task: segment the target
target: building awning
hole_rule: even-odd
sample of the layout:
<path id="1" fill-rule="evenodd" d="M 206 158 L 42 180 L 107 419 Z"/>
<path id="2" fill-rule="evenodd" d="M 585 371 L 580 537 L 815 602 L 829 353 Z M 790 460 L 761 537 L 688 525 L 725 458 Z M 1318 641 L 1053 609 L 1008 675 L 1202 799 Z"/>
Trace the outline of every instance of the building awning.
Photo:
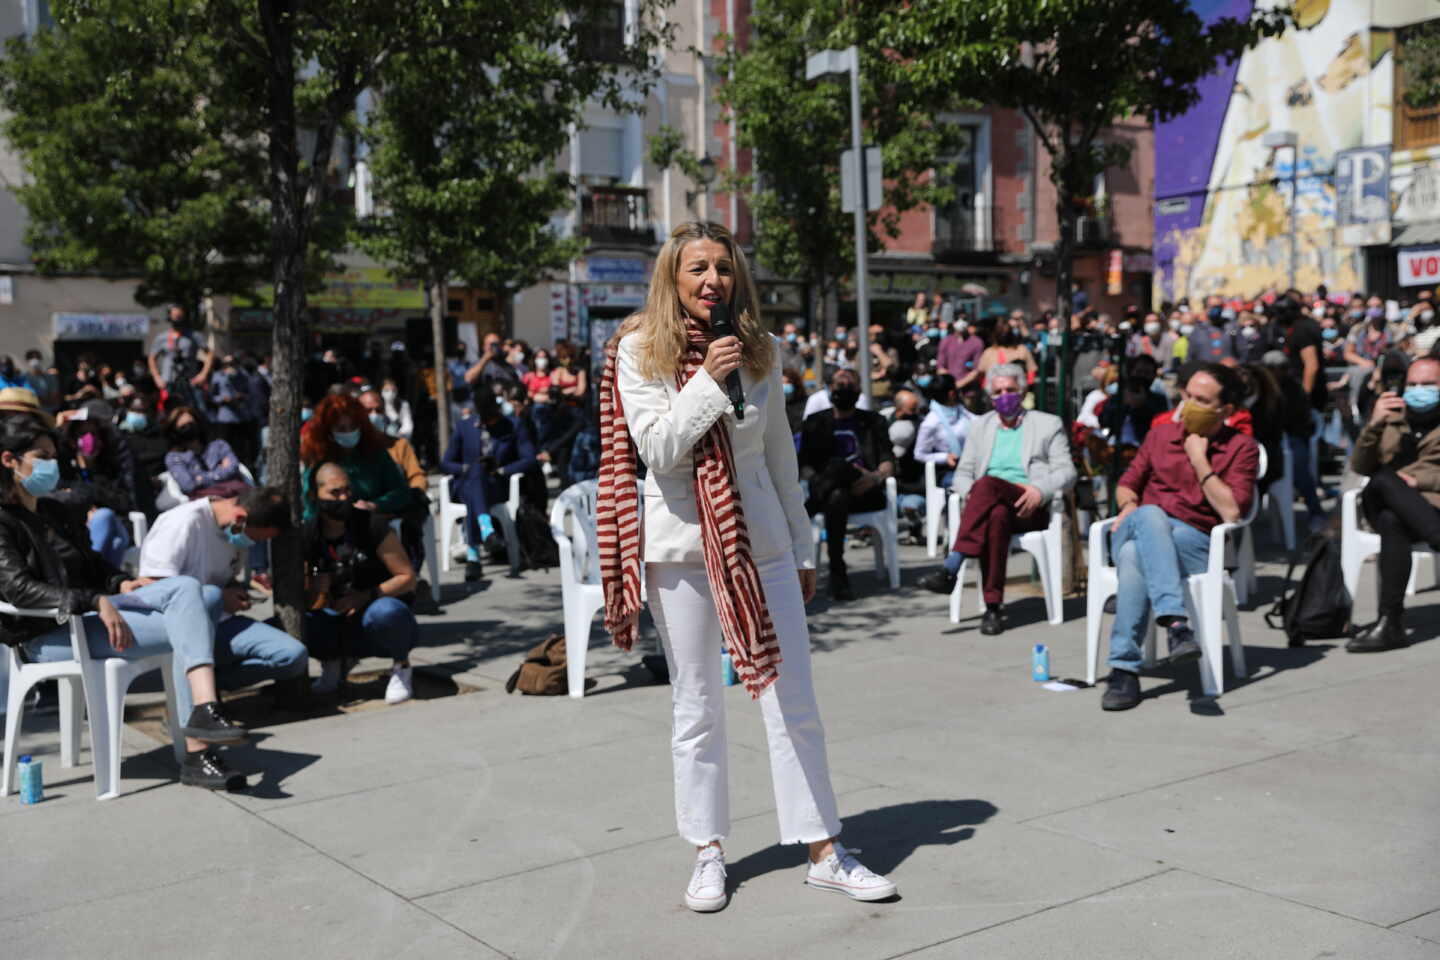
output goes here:
<path id="1" fill-rule="evenodd" d="M 1415 223 L 1395 224 L 1392 230 L 1390 246 L 1395 247 L 1440 244 L 1440 221 L 1424 221 Z"/>

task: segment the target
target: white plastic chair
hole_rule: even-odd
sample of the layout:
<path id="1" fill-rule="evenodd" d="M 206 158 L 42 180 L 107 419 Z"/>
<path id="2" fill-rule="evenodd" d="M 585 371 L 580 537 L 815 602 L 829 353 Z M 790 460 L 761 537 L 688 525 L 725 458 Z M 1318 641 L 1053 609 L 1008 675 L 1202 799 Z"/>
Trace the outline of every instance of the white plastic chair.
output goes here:
<path id="1" fill-rule="evenodd" d="M 896 590 L 900 584 L 898 552 L 898 491 L 896 479 L 890 476 L 886 481 L 886 507 L 878 511 L 851 513 L 848 518 L 847 527 L 869 527 L 877 534 L 872 540 L 875 555 L 876 569 L 887 573 L 890 587 Z M 818 570 L 823 550 L 821 535 L 824 528 L 824 513 L 817 513 L 812 519 L 812 537 L 815 548 L 815 563 Z"/>
<path id="2" fill-rule="evenodd" d="M 1010 548 L 1012 552 L 1017 549 L 1030 553 L 1035 559 L 1040 575 L 1046 603 L 1048 624 L 1057 625 L 1063 622 L 1063 548 L 1064 496 L 1058 496 L 1051 501 L 1050 521 L 1045 529 L 1012 536 Z M 980 581 L 980 563 L 967 557 L 962 562 L 950 600 L 950 621 L 959 624 L 962 614 L 962 596 L 967 574 L 971 568 L 975 571 L 977 610 L 983 613 L 984 605 Z M 958 533 L 961 510 L 959 496 L 953 493 L 949 499 L 950 521 L 948 527 L 949 544 L 953 544 Z"/>
<path id="3" fill-rule="evenodd" d="M 452 503 L 450 496 L 452 476 L 444 475 L 439 480 L 440 549 L 442 570 L 449 573 L 453 560 L 453 553 L 456 542 L 464 543 L 463 528 L 457 542 L 455 527 L 466 519 L 468 512 L 465 503 Z M 490 513 L 493 519 L 500 524 L 509 556 L 511 575 L 518 574 L 520 560 L 514 520 L 519 511 L 521 474 L 515 473 L 509 479 L 508 500 L 491 506 Z"/>
<path id="4" fill-rule="evenodd" d="M 176 696 L 171 683 L 171 654 L 167 652 L 132 661 L 110 656 L 99 661 L 90 656 L 81 617 L 62 614 L 57 610 L 20 609 L 0 602 L 0 613 L 53 620 L 60 625 L 69 622 L 74 659 L 42 664 L 22 664 L 14 647 L 6 647 L 9 669 L 3 772 L 0 776 L 0 797 L 7 796 L 13 785 L 18 742 L 27 692 L 39 681 L 57 679 L 60 691 L 61 766 L 75 767 L 79 747 L 80 699 L 76 697 L 76 684 L 80 686 L 90 724 L 91 749 L 98 800 L 110 799 L 119 796 L 124 702 L 126 692 L 135 678 L 154 669 L 161 669 L 176 762 L 184 762 L 184 746 L 178 732 L 183 719 L 177 718 Z"/>
<path id="5" fill-rule="evenodd" d="M 1271 483 L 1265 495 L 1276 534 L 1282 541 L 1287 551 L 1293 551 L 1295 547 L 1295 530 L 1294 501 L 1295 495 L 1293 458 L 1288 439 L 1282 440 L 1283 474 Z"/>
<path id="6" fill-rule="evenodd" d="M 132 530 L 132 546 L 126 551 L 121 565 L 124 570 L 132 574 L 137 574 L 141 549 L 144 540 L 148 533 L 148 519 L 143 512 L 135 511 L 130 511 L 128 515 Z"/>
<path id="7" fill-rule="evenodd" d="M 924 467 L 925 497 L 925 528 L 927 555 L 932 558 L 938 556 L 939 538 L 943 511 L 946 504 L 946 490 L 938 484 L 938 464 L 934 462 L 925 462 Z"/>
<path id="8" fill-rule="evenodd" d="M 1230 534 L 1243 530 L 1253 522 L 1260 505 L 1258 480 L 1266 471 L 1266 453 L 1261 446 L 1256 491 L 1247 516 L 1235 523 L 1217 525 L 1211 530 L 1207 568 L 1204 572 L 1186 577 L 1186 602 L 1191 623 L 1202 651 L 1201 687 L 1208 696 L 1219 696 L 1223 691 L 1223 647 L 1222 626 L 1228 636 L 1233 670 L 1237 678 L 1248 677 L 1239 623 L 1236 584 L 1225 567 Z M 1118 518 L 1109 518 L 1092 524 L 1089 535 L 1087 610 L 1087 683 L 1095 683 L 1101 650 L 1100 638 L 1105 601 L 1118 592 L 1118 571 L 1108 554 L 1105 534 L 1115 526 Z M 1144 661 L 1147 665 L 1155 662 L 1156 629 L 1150 616 L 1144 647 Z"/>
<path id="9" fill-rule="evenodd" d="M 1341 504 L 1341 562 L 1343 579 L 1353 602 L 1357 592 L 1359 578 L 1365 559 L 1380 552 L 1380 534 L 1362 529 L 1359 524 L 1359 511 L 1358 498 L 1369 477 L 1364 477 L 1359 487 L 1343 493 Z M 1412 563 L 1410 575 L 1406 588 L 1406 596 L 1412 596 L 1416 593 L 1418 584 L 1417 568 L 1421 559 L 1431 558 L 1436 585 L 1440 585 L 1440 560 L 1427 546 L 1412 550 Z"/>
<path id="10" fill-rule="evenodd" d="M 424 561 L 429 573 L 429 580 L 432 599 L 438 604 L 440 597 L 440 588 L 437 567 L 438 562 L 433 521 L 431 516 L 428 512 L 421 533 L 424 552 Z M 398 537 L 403 539 L 402 518 L 396 517 L 390 521 L 390 527 Z M 421 572 L 417 570 L 415 575 L 419 576 Z"/>
<path id="11" fill-rule="evenodd" d="M 562 492 L 552 506 L 550 516 L 551 533 L 557 544 L 561 577 L 566 645 L 568 694 L 573 698 L 582 698 L 584 694 L 585 664 L 592 622 L 596 613 L 603 610 L 605 602 L 600 574 L 596 521 L 597 480 L 586 480 L 573 485 Z M 645 597 L 644 565 L 642 561 L 640 593 L 642 605 Z M 640 490 L 643 524 L 643 481 Z"/>

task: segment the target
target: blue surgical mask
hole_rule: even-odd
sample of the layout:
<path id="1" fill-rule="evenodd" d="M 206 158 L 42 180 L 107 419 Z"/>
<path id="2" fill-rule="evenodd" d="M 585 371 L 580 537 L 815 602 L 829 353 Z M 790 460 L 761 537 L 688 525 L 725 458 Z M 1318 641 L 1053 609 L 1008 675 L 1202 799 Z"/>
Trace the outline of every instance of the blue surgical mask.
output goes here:
<path id="1" fill-rule="evenodd" d="M 508 417 L 512 417 L 516 411 L 514 405 L 511 401 L 507 400 L 500 403 L 500 409 L 503 416 Z"/>
<path id="2" fill-rule="evenodd" d="M 1112 382 L 1104 388 L 1106 394 L 1110 396 L 1116 395 L 1118 390 L 1118 382 Z"/>
<path id="3" fill-rule="evenodd" d="M 1407 408 L 1418 413 L 1424 413 L 1433 410 L 1440 402 L 1440 386 L 1434 385 L 1410 385 L 1404 391 L 1403 398 Z"/>
<path id="4" fill-rule="evenodd" d="M 301 419 L 302 423 L 309 421 L 313 415 L 313 410 L 309 408 L 302 408 L 301 415 Z"/>
<path id="5" fill-rule="evenodd" d="M 917 387 L 928 388 L 933 381 L 933 376 L 928 374 L 923 374 L 916 378 Z"/>
<path id="6" fill-rule="evenodd" d="M 131 411 L 126 413 L 122 426 L 126 431 L 133 432 L 137 432 L 145 429 L 149 423 L 147 415 L 143 413 L 135 411 Z"/>
<path id="7" fill-rule="evenodd" d="M 787 333 L 785 336 L 786 341 L 792 344 L 796 343 L 798 339 L 798 334 L 791 332 L 793 333 Z"/>
<path id="8" fill-rule="evenodd" d="M 369 413 L 369 421 L 378 429 L 383 431 L 386 427 L 386 421 L 384 415 L 378 412 Z"/>
<path id="9" fill-rule="evenodd" d="M 237 531 L 233 526 L 226 528 L 224 532 L 226 539 L 232 546 L 243 549 L 247 549 L 254 546 L 256 541 L 249 537 L 243 528 Z"/>
<path id="10" fill-rule="evenodd" d="M 1322 331 L 1322 337 L 1326 340 L 1333 340 L 1337 338 L 1339 334 L 1338 329 L 1331 327 L 1333 328 L 1324 328 Z"/>
<path id="11" fill-rule="evenodd" d="M 36 459 L 32 461 L 30 475 L 21 478 L 21 484 L 30 495 L 37 497 L 48 495 L 56 489 L 60 478 L 58 460 L 52 459 Z"/>
<path id="12" fill-rule="evenodd" d="M 360 441 L 361 433 L 358 429 L 349 431 L 332 431 L 332 437 L 337 444 L 342 447 L 348 449 L 356 447 Z"/>
<path id="13" fill-rule="evenodd" d="M 782 389 L 784 396 L 788 398 L 794 395 L 795 388 L 794 384 L 789 382 L 784 382 L 782 385 Z"/>
<path id="14" fill-rule="evenodd" d="M 926 336 L 930 339 L 940 339 L 944 332 L 938 328 L 930 328 L 926 330 Z"/>

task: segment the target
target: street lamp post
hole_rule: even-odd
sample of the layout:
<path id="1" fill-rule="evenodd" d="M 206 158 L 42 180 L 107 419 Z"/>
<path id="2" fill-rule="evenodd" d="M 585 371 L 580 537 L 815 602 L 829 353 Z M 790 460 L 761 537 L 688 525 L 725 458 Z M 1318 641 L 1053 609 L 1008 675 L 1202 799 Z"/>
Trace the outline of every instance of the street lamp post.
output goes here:
<path id="1" fill-rule="evenodd" d="M 807 60 L 806 81 L 827 75 L 849 73 L 850 83 L 852 150 L 854 182 L 857 186 L 858 198 L 854 212 L 855 252 L 855 282 L 860 370 L 860 387 L 862 395 L 868 397 L 871 391 L 871 360 L 869 352 L 869 332 L 870 318 L 868 280 L 867 234 L 867 212 L 870 204 L 867 195 L 865 151 L 862 140 L 859 54 L 856 45 L 840 50 L 826 50 L 811 55 Z"/>
<path id="2" fill-rule="evenodd" d="M 1291 151 L 1291 198 L 1289 224 L 1289 289 L 1296 289 L 1298 253 L 1298 135 L 1291 131 L 1273 131 L 1265 134 L 1262 142 L 1264 146 L 1272 151 L 1287 148 Z"/>

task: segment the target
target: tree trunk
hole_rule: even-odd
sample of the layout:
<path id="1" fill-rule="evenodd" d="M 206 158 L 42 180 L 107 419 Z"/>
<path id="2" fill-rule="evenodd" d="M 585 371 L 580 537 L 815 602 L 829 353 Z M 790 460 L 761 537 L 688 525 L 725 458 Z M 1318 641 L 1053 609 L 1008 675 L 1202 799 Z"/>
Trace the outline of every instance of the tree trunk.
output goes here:
<path id="1" fill-rule="evenodd" d="M 438 440 L 437 445 L 437 464 L 443 456 L 450 437 L 450 399 L 445 380 L 446 374 L 444 327 L 447 298 L 446 276 L 441 272 L 431 279 L 429 290 L 433 348 Z"/>
<path id="2" fill-rule="evenodd" d="M 287 632 L 296 637 L 303 637 L 304 581 L 300 527 L 303 510 L 300 495 L 299 431 L 304 371 L 304 333 L 301 322 L 306 300 L 304 277 L 306 241 L 305 218 L 298 186 L 299 164 L 295 107 L 294 32 L 294 0 L 261 0 L 259 8 L 271 59 L 268 64 L 269 169 L 272 210 L 271 239 L 274 283 L 272 369 L 273 383 L 270 410 L 269 482 L 284 492 L 291 502 L 292 530 L 279 536 L 271 549 L 275 610 Z"/>

